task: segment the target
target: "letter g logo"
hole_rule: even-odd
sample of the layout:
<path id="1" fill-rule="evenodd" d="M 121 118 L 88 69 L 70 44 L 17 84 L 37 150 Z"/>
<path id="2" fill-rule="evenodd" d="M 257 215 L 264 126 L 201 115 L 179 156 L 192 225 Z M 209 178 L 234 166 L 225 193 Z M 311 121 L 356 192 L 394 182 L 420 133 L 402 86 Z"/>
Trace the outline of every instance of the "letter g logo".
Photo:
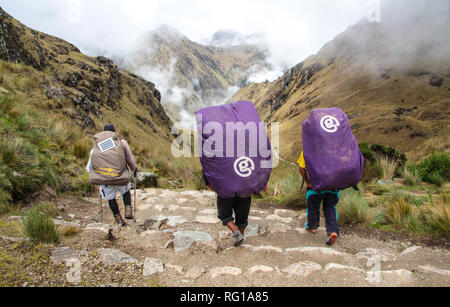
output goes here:
<path id="1" fill-rule="evenodd" d="M 328 133 L 333 133 L 337 132 L 338 128 L 340 125 L 339 121 L 334 117 L 332 116 L 324 116 L 321 120 L 320 124 L 321 124 L 322 129 Z"/>
<path id="2" fill-rule="evenodd" d="M 242 157 L 238 159 L 237 159 L 234 164 L 234 169 L 237 175 L 244 178 L 249 177 L 250 177 L 255 169 L 255 165 L 252 159 L 251 159 L 247 157 Z"/>

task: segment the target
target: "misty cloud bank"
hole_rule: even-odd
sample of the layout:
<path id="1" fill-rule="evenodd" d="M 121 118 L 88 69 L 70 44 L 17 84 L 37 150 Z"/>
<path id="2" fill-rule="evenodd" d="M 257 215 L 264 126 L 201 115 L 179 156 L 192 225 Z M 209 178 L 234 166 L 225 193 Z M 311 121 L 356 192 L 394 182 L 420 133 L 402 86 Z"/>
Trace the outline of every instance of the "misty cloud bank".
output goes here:
<path id="1" fill-rule="evenodd" d="M 363 60 L 365 68 L 377 76 L 383 71 L 391 69 L 400 70 L 408 73 L 412 68 L 419 71 L 413 73 L 423 73 L 430 70 L 437 71 L 450 68 L 450 0 L 417 0 L 413 1 L 403 0 L 381 0 L 380 23 L 370 23 L 364 19 L 351 27 L 345 32 L 337 36 L 335 40 L 325 45 L 319 53 L 324 57 L 336 57 L 353 62 Z"/>

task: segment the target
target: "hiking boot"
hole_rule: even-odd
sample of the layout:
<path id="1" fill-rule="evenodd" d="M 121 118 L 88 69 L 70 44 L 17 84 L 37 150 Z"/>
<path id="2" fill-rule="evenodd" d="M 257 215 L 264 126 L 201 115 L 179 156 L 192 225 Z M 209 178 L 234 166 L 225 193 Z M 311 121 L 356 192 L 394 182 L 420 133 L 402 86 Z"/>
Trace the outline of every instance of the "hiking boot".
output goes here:
<path id="1" fill-rule="evenodd" d="M 235 241 L 234 246 L 237 247 L 241 246 L 243 242 L 245 239 L 244 235 L 243 235 L 239 230 L 235 232 L 232 237 L 236 240 Z"/>
<path id="2" fill-rule="evenodd" d="M 117 225 L 122 226 L 126 226 L 126 224 L 121 215 L 119 213 L 118 215 L 114 215 L 115 223 Z"/>
<path id="3" fill-rule="evenodd" d="M 311 229 L 308 224 L 307 222 L 305 225 L 306 229 L 306 231 L 311 232 L 309 233 L 316 234 L 317 232 L 317 230 L 315 229 Z"/>
<path id="4" fill-rule="evenodd" d="M 334 245 L 338 238 L 338 235 L 336 233 L 332 233 L 328 238 L 327 242 L 325 243 L 329 246 L 330 246 Z"/>
<path id="5" fill-rule="evenodd" d="M 130 220 L 134 219 L 133 215 L 133 211 L 131 206 L 125 206 L 125 218 L 129 220 Z"/>

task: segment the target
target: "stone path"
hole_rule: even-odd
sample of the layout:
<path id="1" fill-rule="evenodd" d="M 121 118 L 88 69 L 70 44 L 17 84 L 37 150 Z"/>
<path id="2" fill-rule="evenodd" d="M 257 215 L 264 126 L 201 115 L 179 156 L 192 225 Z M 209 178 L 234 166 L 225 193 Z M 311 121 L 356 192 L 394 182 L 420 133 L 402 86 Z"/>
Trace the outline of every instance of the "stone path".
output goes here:
<path id="1" fill-rule="evenodd" d="M 83 255 L 94 252 L 98 254 L 98 261 L 107 266 L 126 264 L 138 265 L 144 276 L 155 278 L 164 286 L 256 286 L 273 286 L 277 287 L 292 286 L 450 286 L 450 256 L 448 251 L 416 246 L 398 241 L 384 242 L 366 239 L 350 233 L 344 233 L 336 245 L 330 248 L 325 245 L 326 237 L 325 228 L 320 228 L 319 234 L 313 235 L 303 230 L 307 214 L 288 210 L 252 208 L 249 228 L 244 245 L 238 248 L 232 247 L 231 233 L 224 228 L 216 216 L 216 194 L 209 192 L 148 189 L 138 192 L 137 223 L 124 228 L 117 228 L 112 232 L 116 238 L 113 249 L 96 248 L 95 240 L 103 241 L 113 222 L 108 208 L 104 209 L 104 220 L 100 223 L 72 212 L 73 221 L 59 221 L 59 225 L 69 225 L 82 228 L 82 239 L 78 238 L 73 248 L 56 248 L 53 254 L 53 261 L 65 262 L 69 270 L 67 276 L 75 285 L 79 277 L 77 269 L 83 266 Z M 96 204 L 94 199 L 90 205 L 91 216 L 95 216 Z"/>

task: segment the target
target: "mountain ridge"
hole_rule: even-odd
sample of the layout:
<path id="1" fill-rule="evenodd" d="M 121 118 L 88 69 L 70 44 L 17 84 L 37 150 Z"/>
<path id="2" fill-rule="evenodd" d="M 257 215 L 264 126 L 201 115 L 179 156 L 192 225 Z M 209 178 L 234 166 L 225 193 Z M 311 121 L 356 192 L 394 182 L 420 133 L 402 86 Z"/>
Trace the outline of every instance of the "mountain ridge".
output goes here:
<path id="1" fill-rule="evenodd" d="M 120 66 L 147 79 L 161 79 L 164 106 L 166 110 L 175 121 L 180 120 L 179 114 L 183 111 L 191 115 L 200 108 L 222 103 L 228 98 L 240 87 L 247 85 L 248 79 L 251 74 L 270 67 L 267 61 L 268 55 L 266 50 L 256 45 L 246 45 L 224 46 L 203 45 L 192 41 L 174 29 L 164 26 L 156 30 L 149 32 L 144 38 L 139 47 L 126 58 L 121 60 Z"/>
<path id="2" fill-rule="evenodd" d="M 301 150 L 301 124 L 307 117 L 313 108 L 341 107 L 349 116 L 353 131 L 361 142 L 386 144 L 408 152 L 418 148 L 429 140 L 436 137 L 448 147 L 445 136 L 448 131 L 450 115 L 449 101 L 450 79 L 450 58 L 445 51 L 449 49 L 447 32 L 448 22 L 431 22 L 427 18 L 407 29 L 390 23 L 370 23 L 364 20 L 349 28 L 327 44 L 316 54 L 309 57 L 289 70 L 281 77 L 273 82 L 252 84 L 236 93 L 231 100 L 249 100 L 254 101 L 262 119 L 270 123 L 279 121 L 282 156 L 295 160 Z M 443 35 L 431 38 L 423 28 L 429 29 Z"/>
<path id="3" fill-rule="evenodd" d="M 22 63 L 29 65 L 40 71 L 45 71 L 50 76 L 41 84 L 45 88 L 48 99 L 56 101 L 56 107 L 83 127 L 92 129 L 97 128 L 98 124 L 108 119 L 103 116 L 103 112 L 114 112 L 130 104 L 145 106 L 148 111 L 148 115 L 141 114 L 142 118 L 146 118 L 146 126 L 153 131 L 159 130 L 166 138 L 170 139 L 170 128 L 172 124 L 160 104 L 161 95 L 153 83 L 145 80 L 135 75 L 119 69 L 113 61 L 101 56 L 94 58 L 83 55 L 77 47 L 61 39 L 30 29 L 16 20 L 0 7 L 0 59 L 11 62 Z"/>

